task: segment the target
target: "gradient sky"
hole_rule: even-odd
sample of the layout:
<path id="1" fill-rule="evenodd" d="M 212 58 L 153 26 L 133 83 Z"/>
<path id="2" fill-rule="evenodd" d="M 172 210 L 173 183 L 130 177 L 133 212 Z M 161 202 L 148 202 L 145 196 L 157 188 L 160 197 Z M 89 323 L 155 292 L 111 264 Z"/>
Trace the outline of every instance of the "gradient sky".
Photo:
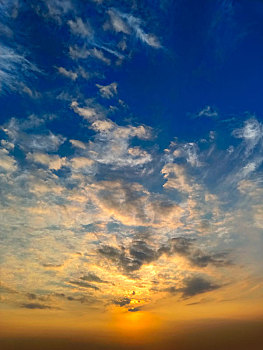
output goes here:
<path id="1" fill-rule="evenodd" d="M 87 336 L 94 347 L 102 334 L 109 350 L 119 342 L 148 343 L 154 339 L 169 339 L 188 330 L 188 341 L 196 345 L 197 329 L 214 325 L 216 339 L 225 339 L 220 334 L 228 329 L 244 329 L 244 333 L 262 329 L 263 306 L 263 124 L 262 120 L 263 36 L 263 2 L 257 0 L 0 0 L 0 220 L 1 244 L 0 253 L 1 339 L 7 342 L 18 337 L 36 337 L 33 343 L 45 335 L 54 340 L 66 334 L 79 341 Z M 209 348 L 211 339 L 205 338 L 202 349 Z M 237 331 L 237 349 L 244 343 Z M 31 347 L 13 342 L 13 349 Z"/>

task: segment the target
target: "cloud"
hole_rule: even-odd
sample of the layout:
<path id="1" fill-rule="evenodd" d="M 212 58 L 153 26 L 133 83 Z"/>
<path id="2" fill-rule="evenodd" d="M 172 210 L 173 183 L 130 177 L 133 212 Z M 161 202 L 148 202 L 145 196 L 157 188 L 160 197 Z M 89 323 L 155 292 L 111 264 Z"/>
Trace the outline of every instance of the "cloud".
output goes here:
<path id="1" fill-rule="evenodd" d="M 42 265 L 44 267 L 50 269 L 55 269 L 60 268 L 64 265 L 62 264 L 58 264 L 46 263 Z"/>
<path id="2" fill-rule="evenodd" d="M 128 309 L 129 312 L 137 312 L 141 311 L 141 307 L 136 307 Z"/>
<path id="3" fill-rule="evenodd" d="M 27 295 L 28 299 L 32 300 L 36 300 L 37 299 L 37 295 L 33 293 L 27 293 Z"/>
<path id="4" fill-rule="evenodd" d="M 51 309 L 53 308 L 47 305 L 36 303 L 26 303 L 21 305 L 22 308 L 30 309 L 34 310 L 32 309 Z"/>
<path id="5" fill-rule="evenodd" d="M 237 128 L 233 130 L 232 135 L 236 138 L 241 140 L 240 144 L 235 147 L 236 148 L 232 147 L 231 152 L 228 152 L 223 163 L 223 167 L 229 166 L 231 170 L 224 173 L 224 177 L 221 182 L 221 185 L 234 188 L 236 189 L 240 181 L 248 179 L 253 173 L 254 175 L 263 162 L 263 158 L 262 154 L 263 148 L 263 125 L 254 117 L 253 117 L 246 120 L 241 128 Z"/>
<path id="6" fill-rule="evenodd" d="M 112 59 L 107 56 L 113 56 L 120 60 L 122 60 L 126 57 L 120 53 L 102 44 L 101 44 L 91 41 L 90 44 L 94 48 L 88 48 L 85 44 L 82 46 L 77 46 L 77 45 L 69 47 L 69 54 L 72 59 L 76 60 L 83 59 L 81 60 L 88 58 L 88 57 L 97 59 L 98 60 L 107 65 L 110 65 L 112 61 L 110 60 Z"/>
<path id="7" fill-rule="evenodd" d="M 146 241 L 140 240 L 135 240 L 129 248 L 129 253 L 131 258 L 133 259 L 132 268 L 136 270 L 140 268 L 143 264 L 146 264 L 156 260 L 160 257 L 160 254 L 154 249 L 145 242 Z"/>
<path id="8" fill-rule="evenodd" d="M 200 276 L 193 276 L 195 277 L 188 278 L 184 280 L 184 287 L 178 289 L 178 291 L 182 292 L 182 294 L 183 298 L 187 298 L 192 297 L 199 294 L 208 292 L 213 291 L 219 288 L 220 288 L 220 286 L 211 282 L 208 280 Z"/>
<path id="9" fill-rule="evenodd" d="M 70 46 L 69 49 L 69 54 L 71 58 L 76 60 L 81 59 L 85 59 L 91 55 L 91 51 L 84 46 L 80 47 L 75 45 L 76 46 Z"/>
<path id="10" fill-rule="evenodd" d="M 71 1 L 72 0 L 39 0 L 36 5 L 34 3 L 32 4 L 31 5 L 38 15 L 44 18 L 49 20 L 51 19 L 55 21 L 60 25 L 62 25 L 65 20 L 65 16 L 70 12 L 71 14 L 74 13 L 75 9 Z"/>
<path id="11" fill-rule="evenodd" d="M 118 86 L 116 82 L 114 82 L 110 84 L 105 86 L 98 84 L 95 85 L 99 88 L 101 96 L 108 99 L 114 97 L 117 93 L 117 86 Z"/>
<path id="12" fill-rule="evenodd" d="M 126 298 L 121 299 L 117 300 L 113 300 L 112 303 L 121 307 L 125 306 L 130 304 L 131 300 L 131 299 L 126 297 Z"/>
<path id="13" fill-rule="evenodd" d="M 12 143 L 18 146 L 25 151 L 37 151 L 39 152 L 44 151 L 48 152 L 51 151 L 55 151 L 63 144 L 66 139 L 62 136 L 53 134 L 50 130 L 44 130 L 45 132 L 44 134 L 43 130 L 39 130 L 39 134 L 33 133 L 29 133 L 33 128 L 35 132 L 36 129 L 42 125 L 43 121 L 36 119 L 29 119 L 25 121 L 21 122 L 14 118 L 11 118 L 9 122 L 2 126 L 2 130 L 6 133 Z"/>
<path id="14" fill-rule="evenodd" d="M 244 124 L 244 127 L 237 129 L 236 129 L 232 132 L 233 136 L 237 138 L 241 138 L 244 142 L 246 146 L 246 155 L 250 155 L 251 153 L 255 148 L 258 145 L 262 147 L 263 135 L 263 127 L 261 123 L 255 118 L 251 118 L 247 120 L 246 120 Z"/>
<path id="15" fill-rule="evenodd" d="M 177 254 L 186 258 L 193 266 L 197 266 L 203 268 L 210 264 L 216 266 L 227 266 L 233 263 L 228 259 L 228 255 L 226 252 L 216 253 L 205 253 L 202 249 L 198 248 L 196 240 L 183 237 L 177 237 L 171 239 L 165 244 L 158 249 L 160 254 L 164 253 L 170 255 L 175 255 Z"/>
<path id="16" fill-rule="evenodd" d="M 8 172 L 13 172 L 17 170 L 16 160 L 15 160 L 13 156 L 9 155 L 9 153 L 6 149 L 2 148 L 1 150 L 0 148 L 0 169 L 5 170 L 3 171 L 10 173 Z"/>
<path id="17" fill-rule="evenodd" d="M 74 100 L 71 104 L 71 108 L 75 111 L 74 112 L 90 122 L 94 121 L 100 117 L 100 111 L 94 106 L 79 107 L 79 104 L 75 101 Z"/>
<path id="18" fill-rule="evenodd" d="M 94 161 L 88 158 L 84 157 L 75 157 L 70 160 L 71 162 L 71 167 L 74 169 L 79 169 L 87 167 L 90 168 L 94 163 Z"/>
<path id="19" fill-rule="evenodd" d="M 165 152 L 164 160 L 167 164 L 178 163 L 177 167 L 182 169 L 181 172 L 186 172 L 188 163 L 191 167 L 200 167 L 204 165 L 204 164 L 200 159 L 200 150 L 198 144 L 194 142 L 178 142 L 178 140 L 171 142 L 169 148 L 165 149 L 166 154 Z M 178 176 L 180 171 L 178 169 Z"/>
<path id="20" fill-rule="evenodd" d="M 165 165 L 161 171 L 162 174 L 164 174 L 164 178 L 168 181 L 162 186 L 167 189 L 175 189 L 181 192 L 185 193 L 189 193 L 189 194 L 193 192 L 195 186 L 191 184 L 186 174 L 186 172 L 183 166 L 178 164 L 170 163 L 169 163 Z"/>
<path id="21" fill-rule="evenodd" d="M 88 22 L 84 23 L 83 20 L 79 17 L 78 17 L 74 20 L 76 21 L 70 20 L 69 19 L 68 24 L 72 33 L 75 35 L 78 35 L 85 38 L 86 37 L 93 37 L 93 31 L 89 23 Z"/>
<path id="22" fill-rule="evenodd" d="M 114 167 L 139 167 L 152 161 L 152 156 L 147 151 L 143 150 L 139 147 L 133 148 L 129 148 L 130 140 L 135 137 L 141 140 L 147 140 L 152 137 L 151 128 L 142 125 L 136 126 L 129 125 L 125 126 L 120 126 L 104 116 L 104 113 L 100 106 L 91 105 L 84 107 L 80 107 L 76 101 L 72 101 L 71 106 L 76 114 L 77 113 L 90 123 L 89 128 L 97 132 L 94 137 L 94 141 L 90 141 L 87 150 L 87 155 L 96 162 L 103 164 L 111 165 Z"/>
<path id="23" fill-rule="evenodd" d="M 196 275 L 194 276 L 188 277 L 183 279 L 183 287 L 177 288 L 175 287 L 177 286 L 172 286 L 165 289 L 165 291 L 170 293 L 173 294 L 181 293 L 182 294 L 182 298 L 187 299 L 195 296 L 200 294 L 210 292 L 218 289 L 222 287 L 218 285 L 211 282 L 211 281 L 204 277 L 200 275 Z"/>
<path id="24" fill-rule="evenodd" d="M 125 34 L 130 34 L 130 29 L 128 26 L 122 19 L 114 9 L 110 9 L 108 12 L 108 14 L 109 14 L 112 27 L 116 32 L 121 32 Z"/>
<path id="25" fill-rule="evenodd" d="M 126 252 L 124 247 L 120 249 L 106 245 L 101 245 L 98 250 L 98 253 L 116 264 L 123 270 L 125 274 L 129 274 L 140 269 L 143 264 L 154 260 L 155 256 L 154 252 L 150 248 L 146 246 L 137 252 L 131 247 L 132 250 L 130 254 Z M 139 255 L 136 257 L 136 253 Z"/>
<path id="26" fill-rule="evenodd" d="M 200 117 L 217 118 L 218 116 L 218 112 L 212 107 L 208 105 L 209 106 L 205 106 L 202 110 L 200 110 L 196 116 L 196 117 Z"/>
<path id="27" fill-rule="evenodd" d="M 26 80 L 29 75 L 36 73 L 40 73 L 40 70 L 33 64 L 22 55 L 17 53 L 10 47 L 5 46 L 0 43 L 0 77 L 1 83 L 0 88 L 0 92 L 6 92 L 9 90 L 15 90 L 20 91 L 21 83 Z"/>
<path id="28" fill-rule="evenodd" d="M 155 35 L 146 33 L 142 28 L 142 21 L 138 18 L 137 18 L 130 14 L 120 12 L 120 11 L 113 8 L 109 10 L 109 14 L 112 26 L 114 30 L 118 32 L 122 32 L 128 35 L 134 33 L 135 37 L 143 43 L 156 49 L 158 49 L 162 47 L 158 39 Z"/>
<path id="29" fill-rule="evenodd" d="M 102 50 L 95 48 L 89 50 L 89 54 L 93 57 L 96 58 L 106 64 L 109 65 L 111 64 L 111 60 L 105 56 Z"/>
<path id="30" fill-rule="evenodd" d="M 86 149 L 86 145 L 81 141 L 72 139 L 70 140 L 69 140 L 72 145 L 77 148 L 84 149 Z"/>
<path id="31" fill-rule="evenodd" d="M 90 282 L 103 283 L 108 283 L 108 282 L 103 280 L 95 274 L 91 272 L 85 275 L 80 278 L 81 280 Z"/>
<path id="32" fill-rule="evenodd" d="M 80 287 L 85 288 L 97 290 L 98 290 L 100 289 L 96 286 L 92 284 L 84 282 L 78 281 L 69 281 L 69 283 Z"/>
<path id="33" fill-rule="evenodd" d="M 58 170 L 62 167 L 67 165 L 67 162 L 66 157 L 62 157 L 62 158 L 57 155 L 51 155 L 43 153 L 28 153 L 27 155 L 27 159 L 28 159 L 41 164 L 44 165 L 46 165 L 49 169 Z"/>
<path id="34" fill-rule="evenodd" d="M 144 178 L 137 170 L 134 160 L 151 153 L 145 150 L 146 141 L 151 139 L 153 130 L 143 125 L 120 125 L 108 118 L 105 110 L 90 99 L 83 108 L 77 102 L 72 105 L 74 111 L 83 118 L 82 124 L 89 128 L 88 137 L 82 141 L 70 139 L 71 147 L 67 145 L 57 152 L 64 137 L 53 134 L 54 142 L 51 151 L 46 151 L 46 139 L 41 150 L 36 149 L 40 143 L 32 144 L 38 134 L 42 137 L 50 136 L 51 132 L 46 128 L 47 119 L 34 116 L 22 120 L 13 119 L 2 126 L 7 140 L 0 141 L 4 150 L 1 159 L 6 155 L 14 161 L 16 172 L 0 176 L 2 195 L 0 200 L 2 207 L 2 228 L 5 233 L 4 242 L 4 255 L 6 260 L 4 280 L 10 278 L 10 266 L 17 266 L 18 260 L 23 262 L 24 269 L 22 273 L 29 292 L 34 291 L 35 276 L 41 275 L 38 288 L 50 288 L 59 292 L 71 284 L 74 295 L 63 301 L 82 300 L 79 294 L 99 290 L 95 299 L 102 304 L 114 301 L 120 306 L 125 302 L 125 295 L 128 300 L 134 288 L 137 295 L 148 292 L 158 279 L 159 292 L 169 286 L 169 293 L 180 293 L 185 298 L 216 289 L 220 286 L 201 276 L 185 278 L 195 271 L 210 273 L 217 278 L 217 269 L 223 267 L 227 275 L 227 267 L 231 265 L 231 251 L 235 249 L 236 219 L 244 214 L 244 202 L 239 198 L 249 192 L 252 196 L 259 185 L 252 187 L 253 179 L 240 181 L 238 187 L 238 215 L 231 206 L 226 208 L 228 202 L 221 203 L 215 188 L 213 193 L 205 183 L 207 171 L 211 170 L 214 175 L 216 161 L 208 157 L 205 163 L 204 158 L 207 154 L 197 142 L 174 143 L 162 158 L 159 154 L 160 163 L 153 163 L 153 177 Z M 235 168 L 255 162 L 254 154 L 242 163 L 247 143 L 243 137 L 245 124 L 239 129 L 238 136 L 242 135 L 240 145 L 236 146 L 231 155 L 227 154 L 229 165 L 234 155 L 236 160 Z M 251 218 L 251 230 L 262 228 L 262 208 L 253 206 L 253 211 L 247 213 Z M 123 174 L 128 163 L 136 169 L 133 176 L 128 168 L 129 181 Z M 132 313 L 140 310 L 131 302 L 124 305 Z M 50 275 L 57 278 L 57 286 L 50 286 Z M 168 185 L 165 191 L 161 191 L 163 174 Z M 157 299 L 162 296 L 157 292 L 153 295 L 149 291 L 149 299 Z M 68 147 L 70 151 L 65 158 L 59 155 Z M 254 149 L 256 154 L 261 148 L 259 139 Z M 120 154 L 115 150 L 120 144 L 123 150 Z M 39 266 L 32 265 L 32 260 L 39 261 Z M 159 186 L 152 188 L 153 178 Z M 209 236 L 203 235 L 209 226 Z M 57 173 L 49 170 L 57 170 L 68 167 Z M 94 173 L 86 171 L 91 168 L 95 168 Z M 225 160 L 221 152 L 219 160 Z M 136 278 L 136 286 L 130 283 Z M 230 253 L 225 251 L 226 243 Z M 178 191 L 171 193 L 172 187 Z M 19 240 L 16 232 L 19 228 Z M 176 280 L 176 287 L 171 285 Z M 226 188 L 224 183 L 221 192 Z M 21 165 L 21 157 L 25 163 Z"/>
<path id="35" fill-rule="evenodd" d="M 78 78 L 78 74 L 77 73 L 70 70 L 66 70 L 66 69 L 62 67 L 58 67 L 57 70 L 58 68 L 59 73 L 68 78 L 69 78 L 74 81 Z"/>
<path id="36" fill-rule="evenodd" d="M 163 199 L 159 196 L 153 196 L 138 183 L 127 183 L 123 180 L 115 181 L 101 181 L 90 185 L 89 195 L 97 209 L 102 215 L 117 221 L 128 226 L 139 225 L 143 227 L 149 227 L 156 228 L 169 227 L 169 229 L 181 227 L 180 219 L 184 213 L 184 210 L 171 200 Z"/>
<path id="37" fill-rule="evenodd" d="M 165 244 L 160 244 L 160 246 L 156 247 L 150 244 L 146 240 L 140 239 L 135 239 L 127 246 L 122 246 L 118 248 L 106 245 L 101 245 L 98 249 L 98 253 L 110 260 L 122 268 L 125 274 L 129 274 L 135 271 L 140 270 L 142 266 L 158 260 L 163 254 L 170 256 L 179 255 L 185 257 L 191 264 L 200 268 L 204 268 L 209 264 L 216 266 L 226 266 L 230 263 L 226 259 L 226 255 L 222 253 L 214 254 L 206 254 L 194 246 L 192 241 L 184 237 L 178 237 L 170 240 Z"/>

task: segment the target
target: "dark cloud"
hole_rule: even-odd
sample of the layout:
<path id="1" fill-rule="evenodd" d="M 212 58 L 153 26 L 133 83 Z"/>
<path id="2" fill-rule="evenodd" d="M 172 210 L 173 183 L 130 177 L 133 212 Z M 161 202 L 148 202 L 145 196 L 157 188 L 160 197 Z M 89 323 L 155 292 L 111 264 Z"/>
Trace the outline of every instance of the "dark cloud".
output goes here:
<path id="1" fill-rule="evenodd" d="M 150 246 L 143 240 L 136 240 L 131 243 L 127 250 L 123 247 L 119 249 L 117 248 L 105 245 L 101 246 L 98 250 L 100 254 L 111 260 L 121 267 L 126 273 L 130 273 L 139 270 L 143 264 L 146 264 L 156 260 L 160 257 L 160 253 Z"/>
<path id="2" fill-rule="evenodd" d="M 62 298 L 66 297 L 64 293 L 55 293 L 54 295 L 57 297 L 62 297 Z"/>
<path id="3" fill-rule="evenodd" d="M 132 217 L 142 223 L 147 223 L 148 221 L 147 215 L 145 213 L 145 207 L 146 194 L 142 190 L 142 188 L 137 186 L 136 184 L 126 183 L 122 181 L 117 181 L 114 183 L 110 183 L 105 182 L 102 189 L 99 193 L 99 196 L 104 205 L 109 209 Z"/>
<path id="4" fill-rule="evenodd" d="M 195 276 L 184 280 L 185 286 L 177 290 L 181 292 L 183 292 L 182 296 L 185 298 L 191 297 L 196 295 L 199 294 L 215 290 L 219 288 L 220 288 L 220 286 L 216 284 L 215 284 L 208 280 L 200 276 Z"/>
<path id="5" fill-rule="evenodd" d="M 118 300 L 113 300 L 113 304 L 118 305 L 121 307 L 126 306 L 124 305 L 129 305 L 131 301 L 131 299 L 126 297 L 125 298 Z"/>
<path id="6" fill-rule="evenodd" d="M 186 255 L 190 254 L 190 251 L 192 247 L 192 242 L 193 240 L 187 238 L 181 237 L 177 237 L 170 240 L 169 240 L 167 244 L 160 247 L 159 251 L 160 253 L 164 253 L 170 255 L 177 254 L 175 253 L 182 255 Z"/>
<path id="7" fill-rule="evenodd" d="M 67 300 L 72 301 L 79 300 L 73 297 L 69 296 L 68 295 Z"/>
<path id="8" fill-rule="evenodd" d="M 53 308 L 47 305 L 36 303 L 24 303 L 26 304 L 22 304 L 21 307 L 29 309 L 50 309 Z"/>
<path id="9" fill-rule="evenodd" d="M 129 250 L 130 255 L 133 259 L 133 263 L 135 267 L 138 266 L 138 270 L 144 263 L 149 263 L 156 260 L 160 257 L 160 254 L 146 243 L 145 241 L 141 240 L 137 240 L 132 243 L 132 244 Z"/>
<path id="10" fill-rule="evenodd" d="M 106 245 L 102 245 L 98 250 L 99 253 L 112 260 L 117 259 L 121 256 L 121 251 L 119 249 Z"/>
<path id="11" fill-rule="evenodd" d="M 190 261 L 191 264 L 200 267 L 205 267 L 209 264 L 216 266 L 223 266 L 231 264 L 227 257 L 226 253 L 209 254 L 204 252 L 196 247 L 195 240 L 183 237 L 177 237 L 169 240 L 167 244 L 163 245 L 157 249 L 147 243 L 146 239 L 139 239 L 133 240 L 131 244 L 126 248 L 125 247 L 117 248 L 106 245 L 102 245 L 98 250 L 100 254 L 112 261 L 122 268 L 125 273 L 130 273 L 139 270 L 144 264 L 148 264 L 159 259 L 161 255 L 165 254 L 169 256 L 175 255 L 177 254 L 183 256 Z"/>
<path id="12" fill-rule="evenodd" d="M 194 265 L 201 267 L 205 267 L 209 264 L 211 264 L 217 266 L 221 266 L 230 265 L 231 261 L 227 259 L 227 254 L 225 253 L 212 254 L 210 255 L 205 253 L 198 249 L 193 251 L 189 257 L 190 262 Z"/>
<path id="13" fill-rule="evenodd" d="M 36 294 L 32 293 L 27 293 L 27 295 L 28 299 L 33 300 L 37 299 L 37 298 Z"/>
<path id="14" fill-rule="evenodd" d="M 57 264 L 48 263 L 41 265 L 46 268 L 58 268 L 63 266 L 63 264 Z"/>
<path id="15" fill-rule="evenodd" d="M 200 267 L 205 267 L 209 264 L 216 266 L 224 266 L 232 264 L 230 260 L 227 257 L 227 253 L 224 252 L 220 253 L 211 253 L 211 254 L 203 252 L 202 250 L 196 247 L 196 240 L 190 238 L 180 237 L 172 238 L 166 245 L 162 246 L 159 250 L 160 253 L 164 253 L 170 255 L 178 254 L 188 259 L 191 263 L 193 265 Z"/>
<path id="16" fill-rule="evenodd" d="M 141 308 L 137 307 L 133 308 L 128 309 L 129 312 L 137 312 L 141 311 Z"/>
<path id="17" fill-rule="evenodd" d="M 94 285 L 84 282 L 74 281 L 69 281 L 70 285 L 71 284 L 85 288 L 93 289 L 95 290 L 99 290 L 99 288 Z"/>
<path id="18" fill-rule="evenodd" d="M 84 281 L 92 282 L 103 283 L 108 283 L 108 282 L 103 280 L 99 277 L 93 273 L 89 273 L 86 275 L 81 277 L 80 279 Z"/>
<path id="19" fill-rule="evenodd" d="M 168 293 L 174 294 L 178 292 L 178 288 L 177 290 L 175 286 L 172 286 L 167 288 L 163 291 L 170 292 Z"/>
<path id="20" fill-rule="evenodd" d="M 18 292 L 8 287 L 1 285 L 1 282 L 0 284 L 0 293 L 16 293 Z"/>
<path id="21" fill-rule="evenodd" d="M 198 275 L 199 276 L 194 276 L 184 279 L 184 286 L 180 288 L 176 288 L 176 286 L 172 286 L 165 289 L 164 291 L 168 292 L 172 294 L 182 293 L 182 297 L 185 298 L 189 298 L 199 294 L 204 293 L 215 290 L 221 287 L 222 286 L 213 283 L 207 279 L 203 277 Z"/>

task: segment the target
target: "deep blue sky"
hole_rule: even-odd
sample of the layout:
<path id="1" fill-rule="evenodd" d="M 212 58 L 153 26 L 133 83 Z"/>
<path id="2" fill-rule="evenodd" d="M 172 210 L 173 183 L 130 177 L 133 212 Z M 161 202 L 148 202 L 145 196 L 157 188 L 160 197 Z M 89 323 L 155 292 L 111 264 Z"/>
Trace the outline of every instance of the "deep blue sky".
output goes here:
<path id="1" fill-rule="evenodd" d="M 67 104 L 55 100 L 55 96 L 63 89 L 82 93 L 85 98 L 93 97 L 97 90 L 94 86 L 95 82 L 111 83 L 118 80 L 119 88 L 119 96 L 129 107 L 129 112 L 139 121 L 161 129 L 169 139 L 181 133 L 184 138 L 191 137 L 192 132 L 196 138 L 196 128 L 201 133 L 207 122 L 194 122 L 190 117 L 208 105 L 218 110 L 221 120 L 233 114 L 242 115 L 246 110 L 261 117 L 261 87 L 263 47 L 262 43 L 263 31 L 262 17 L 263 13 L 263 1 L 188 1 L 143 2 L 136 6 L 131 6 L 131 2 L 119 1 L 98 4 L 92 1 L 82 2 L 75 1 L 74 5 L 84 22 L 88 20 L 94 28 L 97 42 L 113 48 L 121 38 L 123 33 L 112 33 L 101 28 L 107 17 L 107 9 L 113 7 L 123 12 L 127 11 L 142 21 L 144 28 L 158 37 L 162 47 L 157 50 L 133 37 L 128 38 L 129 46 L 120 65 L 102 65 L 94 60 L 81 60 L 81 65 L 87 70 L 98 70 L 102 77 L 88 80 L 82 79 L 72 82 L 57 74 L 56 67 L 62 66 L 72 70 L 74 64 L 68 54 L 69 45 L 85 44 L 92 49 L 92 44 L 82 37 L 72 38 L 67 21 L 75 16 L 70 10 L 63 19 L 56 11 L 54 17 L 48 16 L 47 4 L 40 1 L 23 2 L 15 19 L 4 19 L 15 33 L 10 37 L 2 30 L 2 42 L 11 47 L 35 65 L 42 72 L 34 74 L 23 71 L 18 79 L 26 79 L 27 85 L 41 93 L 50 93 L 48 97 L 33 100 L 22 94 L 11 92 L 9 88 L 1 93 L 1 102 L 5 110 L 4 121 L 12 116 L 22 117 L 23 112 L 30 113 L 48 112 L 69 115 Z M 6 8 L 6 13 L 10 14 L 10 8 Z M 113 58 L 108 52 L 108 59 Z"/>

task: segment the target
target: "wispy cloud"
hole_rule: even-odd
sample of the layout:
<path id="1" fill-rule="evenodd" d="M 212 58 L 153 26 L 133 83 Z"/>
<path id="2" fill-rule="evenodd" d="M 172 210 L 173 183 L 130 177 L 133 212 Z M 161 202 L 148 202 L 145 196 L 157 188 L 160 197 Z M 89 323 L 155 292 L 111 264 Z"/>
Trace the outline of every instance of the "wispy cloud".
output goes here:
<path id="1" fill-rule="evenodd" d="M 206 106 L 196 114 L 196 117 L 201 117 L 216 118 L 218 117 L 218 113 L 213 107 L 208 105 L 209 106 Z"/>
<path id="2" fill-rule="evenodd" d="M 145 44 L 154 48 L 158 49 L 162 47 L 157 37 L 153 34 L 146 33 L 142 28 L 142 21 L 138 18 L 130 14 L 124 13 L 114 8 L 109 10 L 109 14 L 112 26 L 114 30 L 118 32 L 122 32 L 129 35 L 134 34 L 136 38 Z"/>
<path id="3" fill-rule="evenodd" d="M 101 111 L 95 106 L 79 107 L 77 102 L 73 101 L 71 105 L 74 111 L 86 119 L 90 124 L 89 128 L 95 131 L 94 141 L 89 143 L 86 153 L 90 158 L 102 164 L 111 165 L 115 167 L 126 167 L 124 166 L 134 167 L 141 166 L 152 161 L 151 155 L 146 151 L 137 146 L 138 147 L 130 147 L 131 139 L 136 138 L 143 140 L 151 139 L 151 128 L 141 125 L 136 127 L 131 125 L 125 126 L 120 126 L 104 116 L 102 111 Z M 109 86 L 106 93 L 104 89 L 104 94 L 112 93 L 112 86 L 108 92 Z"/>
<path id="4" fill-rule="evenodd" d="M 116 82 L 114 82 L 108 85 L 102 86 L 104 85 L 96 84 L 96 85 L 99 89 L 101 96 L 108 99 L 113 97 L 113 96 L 117 94 L 117 88 L 118 86 Z"/>
<path id="5" fill-rule="evenodd" d="M 93 31 L 89 23 L 87 22 L 84 23 L 82 19 L 79 17 L 78 17 L 74 20 L 76 21 L 70 20 L 69 19 L 68 24 L 72 33 L 75 35 L 78 35 L 84 38 L 91 37 L 89 38 L 93 38 Z"/>
<path id="6" fill-rule="evenodd" d="M 26 79 L 30 74 L 39 73 L 39 69 L 22 55 L 16 53 L 13 49 L 3 45 L 0 45 L 0 80 L 1 78 L 0 92 L 5 92 L 10 89 L 19 91 L 20 83 Z"/>
<path id="7" fill-rule="evenodd" d="M 78 74 L 77 73 L 70 70 L 68 70 L 63 67 L 58 67 L 58 69 L 59 73 L 68 78 L 72 79 L 74 81 L 78 78 Z"/>

